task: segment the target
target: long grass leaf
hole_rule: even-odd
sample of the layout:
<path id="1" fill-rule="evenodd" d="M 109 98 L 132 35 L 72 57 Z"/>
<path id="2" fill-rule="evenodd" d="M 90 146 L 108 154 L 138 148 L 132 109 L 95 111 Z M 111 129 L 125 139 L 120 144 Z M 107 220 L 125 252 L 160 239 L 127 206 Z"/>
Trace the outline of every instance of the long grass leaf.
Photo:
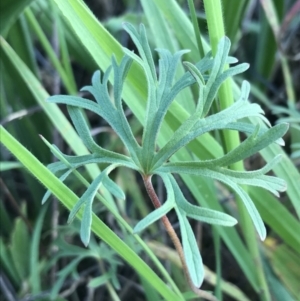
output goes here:
<path id="1" fill-rule="evenodd" d="M 22 164 L 44 185 L 70 210 L 74 205 L 78 198 L 74 193 L 61 182 L 25 148 L 20 144 L 0 125 L 0 140 L 3 145 L 8 148 L 9 151 L 13 153 Z M 149 280 L 150 283 L 162 296 L 171 301 L 178 300 L 178 295 L 171 291 L 168 287 L 139 256 L 94 214 L 92 216 L 92 231 L 110 246 L 136 270 L 140 275 Z M 82 213 L 79 213 L 79 218 L 82 219 Z"/>

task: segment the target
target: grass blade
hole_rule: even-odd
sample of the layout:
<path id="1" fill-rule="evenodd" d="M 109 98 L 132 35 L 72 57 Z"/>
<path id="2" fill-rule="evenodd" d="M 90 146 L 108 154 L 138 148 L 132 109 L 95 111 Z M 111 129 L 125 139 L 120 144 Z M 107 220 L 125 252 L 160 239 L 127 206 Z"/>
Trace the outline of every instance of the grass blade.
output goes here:
<path id="1" fill-rule="evenodd" d="M 0 125 L 0 141 L 7 147 L 9 151 L 13 153 L 22 164 L 36 177 L 70 210 L 74 205 L 78 198 L 74 193 L 61 182 L 25 148 L 21 145 Z M 178 300 L 178 295 L 171 291 L 165 283 L 150 269 L 148 265 L 111 230 L 95 215 L 93 213 L 92 220 L 92 231 L 110 246 L 134 268 L 141 276 L 150 281 L 150 283 L 162 296 L 171 301 Z M 82 211 L 78 214 L 80 219 L 82 218 Z"/>

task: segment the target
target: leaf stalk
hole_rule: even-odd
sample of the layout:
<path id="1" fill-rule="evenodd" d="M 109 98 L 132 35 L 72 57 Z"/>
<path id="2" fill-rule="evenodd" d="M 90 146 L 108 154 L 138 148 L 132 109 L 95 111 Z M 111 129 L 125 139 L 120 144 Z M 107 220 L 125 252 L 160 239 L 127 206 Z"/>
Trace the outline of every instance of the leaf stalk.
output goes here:
<path id="1" fill-rule="evenodd" d="M 183 247 L 174 229 L 167 216 L 166 215 L 161 218 L 162 222 L 178 253 L 186 278 L 191 289 L 196 295 L 210 301 L 218 301 L 214 296 L 209 293 L 198 288 L 193 284 L 187 265 L 184 255 Z M 151 181 L 152 175 L 142 175 L 142 176 L 146 190 L 155 208 L 156 209 L 161 207 L 161 203 L 155 191 Z"/>

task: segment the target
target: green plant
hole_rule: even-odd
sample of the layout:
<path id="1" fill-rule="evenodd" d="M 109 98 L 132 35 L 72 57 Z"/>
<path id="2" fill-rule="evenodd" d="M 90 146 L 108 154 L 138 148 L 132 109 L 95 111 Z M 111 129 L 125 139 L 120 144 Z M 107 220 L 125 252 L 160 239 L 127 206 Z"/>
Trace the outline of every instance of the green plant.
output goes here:
<path id="1" fill-rule="evenodd" d="M 124 166 L 139 172 L 143 178 L 146 189 L 155 209 L 135 226 L 135 233 L 140 232 L 152 223 L 161 218 L 178 252 L 190 286 L 196 292 L 203 294 L 197 288 L 201 286 L 203 279 L 202 261 L 193 232 L 187 218 L 192 218 L 208 223 L 226 226 L 236 225 L 236 219 L 224 213 L 192 205 L 185 198 L 173 174 L 189 174 L 203 176 L 217 180 L 228 186 L 238 194 L 247 209 L 261 239 L 265 239 L 266 231 L 260 215 L 242 185 L 261 186 L 276 195 L 286 189 L 285 181 L 267 174 L 281 157 L 276 157 L 259 170 L 248 172 L 233 171 L 225 168 L 252 155 L 274 142 L 283 143 L 281 138 L 288 129 L 288 124 L 279 124 L 267 130 L 242 120 L 248 117 L 258 117 L 268 124 L 259 105 L 247 102 L 250 86 L 248 82 L 243 82 L 239 99 L 231 106 L 215 114 L 209 114 L 213 102 L 221 85 L 227 79 L 248 69 L 248 64 L 239 64 L 224 71 L 224 65 L 238 62 L 235 58 L 229 57 L 230 41 L 225 37 L 219 42 L 217 52 L 214 59 L 210 51 L 198 64 L 184 63 L 189 71 L 173 84 L 176 70 L 181 58 L 188 51 L 184 50 L 172 54 L 167 50 L 159 48 L 159 78 L 156 73 L 155 66 L 147 39 L 144 25 L 140 26 L 139 32 L 127 22 L 124 27 L 131 37 L 139 51 L 140 57 L 124 48 L 126 54 L 119 65 L 113 56 L 112 64 L 101 77 L 100 71 L 95 72 L 92 79 L 92 85 L 81 89 L 89 92 L 95 97 L 96 102 L 76 96 L 59 95 L 48 98 L 48 102 L 67 104 L 70 116 L 79 135 L 91 154 L 82 156 L 65 156 L 55 145 L 51 146 L 52 153 L 61 161 L 48 165 L 49 169 L 55 174 L 59 173 L 62 181 L 80 166 L 93 163 L 99 163 L 107 165 L 86 190 L 69 215 L 69 223 L 73 220 L 80 209 L 84 206 L 81 227 L 81 239 L 85 245 L 89 244 L 92 218 L 92 204 L 100 186 L 104 185 L 111 193 L 119 197 L 124 195 L 120 188 L 109 178 L 109 173 L 119 166 Z M 201 135 L 210 131 L 228 129 L 248 133 L 249 137 L 238 146 L 220 158 L 200 161 L 172 162 L 172 155 Z M 133 60 L 144 69 L 148 85 L 148 96 L 143 137 L 141 145 L 136 141 L 124 113 L 122 105 L 122 90 L 125 79 Z M 157 150 L 156 141 L 163 120 L 171 104 L 180 92 L 196 82 L 199 91 L 196 109 L 180 126 L 161 149 Z M 80 108 L 87 109 L 94 112 L 106 120 L 121 139 L 126 148 L 127 154 L 125 155 L 106 150 L 96 144 L 92 137 Z M 156 194 L 151 181 L 153 174 L 161 177 L 167 190 L 167 199 L 162 205 Z M 171 209 L 175 209 L 180 225 L 182 245 L 166 215 Z M 107 85 L 112 68 L 114 73 L 113 100 L 110 99 Z M 45 202 L 50 193 L 46 193 L 43 202 Z"/>
<path id="2" fill-rule="evenodd" d="M 116 258 L 116 253 L 103 242 L 98 243 L 92 234 L 88 248 L 84 248 L 74 245 L 73 242 L 68 242 L 66 238 L 78 234 L 79 226 L 79 222 L 74 224 L 71 226 L 64 226 L 60 228 L 59 235 L 54 244 L 59 250 L 48 264 L 47 268 L 49 269 L 61 259 L 69 259 L 68 263 L 66 264 L 64 268 L 60 270 L 58 277 L 51 290 L 50 297 L 51 300 L 56 300 L 65 281 L 68 277 L 73 276 L 72 279 L 74 287 L 80 284 L 81 278 L 77 272 L 77 268 L 80 262 L 86 259 L 94 260 L 95 264 L 94 267 L 96 274 L 100 274 L 100 276 L 96 276 L 88 280 L 88 286 L 93 287 L 97 287 L 103 285 L 107 286 L 113 300 L 119 300 L 119 298 L 113 298 L 116 294 L 115 289 L 120 289 L 120 284 L 117 277 L 117 266 L 123 264 L 120 260 Z M 105 267 L 104 263 L 108 263 Z"/>
<path id="3" fill-rule="evenodd" d="M 274 106 L 272 107 L 273 111 L 274 114 L 278 115 L 278 123 L 287 122 L 289 123 L 292 130 L 293 130 L 292 135 L 292 142 L 291 147 L 292 151 L 291 158 L 295 159 L 299 159 L 300 157 L 300 145 L 299 141 L 300 127 L 300 113 L 295 104 L 291 103 L 292 104 L 288 104 L 288 108 L 283 107 L 279 106 Z M 286 116 L 283 115 L 288 115 Z"/>

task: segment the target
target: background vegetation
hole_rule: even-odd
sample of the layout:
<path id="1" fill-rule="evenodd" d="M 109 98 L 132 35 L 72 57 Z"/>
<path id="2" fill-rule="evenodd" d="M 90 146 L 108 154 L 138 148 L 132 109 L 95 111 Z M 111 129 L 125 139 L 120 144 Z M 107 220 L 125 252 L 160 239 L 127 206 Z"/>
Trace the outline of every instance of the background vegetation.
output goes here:
<path id="1" fill-rule="evenodd" d="M 79 220 L 67 225 L 68 211 L 86 188 L 74 175 L 68 179 L 65 186 L 43 166 L 55 160 L 39 134 L 58 146 L 65 153 L 82 155 L 87 151 L 72 127 L 65 106 L 44 103 L 47 96 L 55 94 L 77 94 L 79 89 L 90 82 L 91 76 L 96 69 L 106 70 L 113 52 L 120 61 L 123 45 L 132 50 L 134 44 L 122 28 L 122 23 L 127 20 L 136 26 L 141 22 L 145 24 L 152 49 L 164 47 L 173 52 L 180 49 L 191 49 L 183 58 L 196 63 L 210 47 L 214 48 L 224 28 L 232 43 L 231 53 L 241 61 L 250 63 L 250 69 L 235 79 L 232 95 L 237 95 L 242 79 L 251 81 L 251 100 L 260 103 L 271 123 L 289 122 L 291 126 L 285 137 L 285 147 L 274 144 L 247 160 L 244 165 L 247 170 L 258 169 L 280 152 L 285 158 L 274 169 L 274 174 L 287 181 L 288 189 L 278 199 L 263 189 L 247 189 L 267 227 L 267 239 L 262 243 L 257 237 L 231 191 L 222 186 L 190 176 L 178 178 L 185 195 L 190 201 L 205 207 L 227 212 L 239 220 L 239 224 L 233 228 L 225 228 L 192 222 L 205 266 L 205 281 L 202 289 L 214 291 L 219 300 L 299 300 L 300 262 L 300 188 L 299 162 L 300 148 L 299 79 L 300 1 L 267 0 L 222 0 L 223 16 L 217 1 L 193 1 L 153 0 L 129 1 L 31 0 L 15 1 L 1 0 L 0 5 L 1 56 L 0 101 L 1 140 L 11 151 L 1 145 L 0 260 L 1 264 L 0 285 L 0 300 L 184 300 L 197 299 L 189 289 L 183 276 L 178 256 L 161 225 L 157 222 L 141 234 L 142 239 L 132 235 L 132 227 L 153 209 L 140 178 L 128 169 L 119 169 L 111 176 L 125 192 L 126 198 L 112 196 L 105 188 L 100 191 L 101 196 L 117 213 L 113 215 L 99 202 L 95 202 L 92 228 L 93 232 L 89 246 L 85 249 L 79 238 Z M 125 86 L 124 99 L 127 105 L 126 112 L 136 137 L 141 137 L 147 90 L 143 74 L 135 65 Z M 180 154 L 181 158 L 192 155 L 204 159 L 219 157 L 231 147 L 216 134 L 201 137 Z M 191 112 L 194 92 L 191 88 L 168 111 L 159 142 L 163 144 L 165 140 Z M 94 139 L 107 149 L 123 152 L 120 141 L 108 125 L 95 115 L 86 112 Z M 99 166 L 90 165 L 80 173 L 90 182 L 99 173 Z M 42 206 L 41 201 L 45 192 L 44 184 L 57 196 Z M 161 199 L 166 195 L 162 183 L 158 178 L 155 183 L 156 190 Z M 197 20 L 202 39 L 194 31 Z M 178 228 L 176 217 L 170 214 L 171 222 Z"/>

